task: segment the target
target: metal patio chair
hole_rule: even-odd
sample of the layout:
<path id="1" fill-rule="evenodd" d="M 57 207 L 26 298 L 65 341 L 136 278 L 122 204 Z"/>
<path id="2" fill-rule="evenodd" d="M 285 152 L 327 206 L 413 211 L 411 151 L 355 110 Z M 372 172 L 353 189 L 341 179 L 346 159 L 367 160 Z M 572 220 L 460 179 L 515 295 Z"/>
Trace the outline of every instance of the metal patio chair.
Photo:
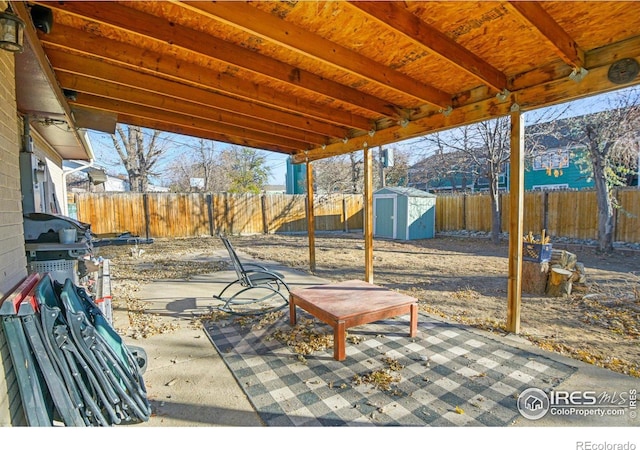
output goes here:
<path id="1" fill-rule="evenodd" d="M 259 264 L 251 263 L 242 263 L 227 237 L 221 235 L 220 237 L 228 252 L 237 277 L 234 281 L 227 284 L 221 292 L 213 297 L 225 303 L 217 308 L 230 314 L 243 315 L 263 314 L 281 309 L 289 305 L 289 288 L 284 280 L 284 276 Z M 233 287 L 241 288 L 225 298 L 225 293 Z"/>

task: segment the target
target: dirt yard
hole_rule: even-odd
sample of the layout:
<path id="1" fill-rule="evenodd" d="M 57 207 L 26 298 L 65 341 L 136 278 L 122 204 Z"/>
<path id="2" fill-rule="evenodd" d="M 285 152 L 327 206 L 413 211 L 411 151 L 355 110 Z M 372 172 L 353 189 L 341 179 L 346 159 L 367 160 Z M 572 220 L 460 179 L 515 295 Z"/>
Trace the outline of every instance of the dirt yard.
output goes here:
<path id="1" fill-rule="evenodd" d="M 586 270 L 586 284 L 575 285 L 569 299 L 522 294 L 521 334 L 540 347 L 619 372 L 640 377 L 640 252 L 619 252 L 612 255 L 599 255 L 591 247 L 556 247 L 574 252 Z M 507 306 L 508 247 L 506 242 L 496 245 L 484 238 L 437 237 L 433 239 L 414 241 L 375 240 L 374 245 L 374 283 L 418 297 L 421 310 L 449 320 L 504 334 Z M 120 295 L 139 313 L 129 316 L 151 329 L 151 321 L 144 319 L 144 306 L 135 303 L 135 284 L 158 278 L 186 278 L 194 274 L 224 269 L 219 263 L 204 263 L 202 258 L 213 249 L 223 248 L 219 239 L 206 237 L 194 239 L 155 240 L 153 244 L 141 245 L 142 254 L 132 258 L 131 248 L 126 246 L 97 247 L 97 254 L 111 259 L 114 276 L 114 300 Z M 316 234 L 316 275 L 332 281 L 364 277 L 364 241 L 361 234 Z M 238 252 L 259 260 L 276 261 L 303 271 L 309 271 L 309 253 L 307 235 L 257 235 L 232 237 L 232 243 Z"/>

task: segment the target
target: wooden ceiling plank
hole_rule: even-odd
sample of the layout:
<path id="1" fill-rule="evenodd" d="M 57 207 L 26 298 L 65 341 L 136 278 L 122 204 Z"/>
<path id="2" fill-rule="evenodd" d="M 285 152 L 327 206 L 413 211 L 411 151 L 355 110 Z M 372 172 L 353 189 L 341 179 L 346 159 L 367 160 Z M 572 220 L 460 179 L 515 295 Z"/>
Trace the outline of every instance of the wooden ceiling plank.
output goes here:
<path id="1" fill-rule="evenodd" d="M 302 150 L 309 148 L 297 141 L 229 125 L 223 125 L 207 120 L 182 114 L 173 113 L 146 106 L 137 105 L 126 101 L 109 99 L 89 94 L 80 93 L 73 103 L 81 106 L 113 112 L 139 116 L 143 118 L 165 122 L 218 133 L 244 139 L 249 139 L 269 145 L 277 145 L 283 148 Z"/>
<path id="2" fill-rule="evenodd" d="M 305 132 L 322 136 L 325 144 L 328 137 L 343 138 L 347 133 L 346 129 L 323 123 L 313 123 L 308 119 L 264 107 L 260 105 L 252 105 L 230 97 L 207 91 L 203 91 L 193 87 L 147 74 L 141 73 L 106 62 L 72 54 L 56 49 L 49 49 L 49 58 L 56 70 L 82 75 L 144 90 L 167 97 L 172 97 L 180 101 L 196 103 L 215 111 L 227 111 L 235 116 L 255 119 L 255 123 L 264 122 L 285 126 Z"/>
<path id="3" fill-rule="evenodd" d="M 424 22 L 405 8 L 401 2 L 361 1 L 350 0 L 349 4 L 374 18 L 382 25 L 401 33 L 426 49 L 438 55 L 498 91 L 506 90 L 508 82 L 506 75 L 435 28 Z"/>
<path id="4" fill-rule="evenodd" d="M 329 143 L 323 136 L 307 133 L 278 124 L 253 120 L 253 119 L 216 109 L 164 95 L 160 92 L 143 90 L 107 81 L 64 72 L 57 69 L 56 73 L 61 84 L 64 88 L 83 93 L 87 93 L 106 98 L 124 101 L 142 106 L 147 106 L 173 113 L 186 115 L 220 123 L 275 135 L 293 140 L 299 141 L 301 145 L 312 144 L 316 146 Z"/>
<path id="5" fill-rule="evenodd" d="M 341 70 L 394 90 L 404 95 L 408 95 L 440 108 L 446 108 L 452 103 L 450 94 L 426 84 L 368 58 L 361 54 L 346 48 L 273 15 L 257 9 L 243 2 L 182 2 L 181 5 L 189 6 L 192 10 L 204 12 L 210 17 L 269 40 L 278 45 L 283 46 Z"/>
<path id="6" fill-rule="evenodd" d="M 384 100 L 322 77 L 225 41 L 167 21 L 161 18 L 112 2 L 89 2 L 40 3 L 65 13 L 72 14 L 90 22 L 95 22 L 131 33 L 141 37 L 172 45 L 270 78 L 282 83 L 293 85 L 327 97 L 340 102 L 345 102 L 385 117 L 397 118 L 401 116 L 401 107 L 392 105 Z"/>
<path id="7" fill-rule="evenodd" d="M 573 68 L 585 68 L 585 59 L 584 52 L 573 39 L 546 11 L 537 1 L 528 1 L 512 0 L 507 3 L 512 10 L 516 11 L 522 18 L 537 29 L 556 50 L 560 57 Z"/>

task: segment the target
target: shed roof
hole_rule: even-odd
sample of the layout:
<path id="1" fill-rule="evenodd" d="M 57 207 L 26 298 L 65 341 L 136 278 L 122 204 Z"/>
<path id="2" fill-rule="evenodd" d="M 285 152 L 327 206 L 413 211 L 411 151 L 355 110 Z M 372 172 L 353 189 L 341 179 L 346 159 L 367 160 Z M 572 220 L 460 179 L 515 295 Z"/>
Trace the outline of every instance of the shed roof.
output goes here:
<path id="1" fill-rule="evenodd" d="M 494 1 L 325 1 L 189 2 L 143 1 L 118 2 L 62 1 L 11 2 L 36 34 L 61 88 L 78 94 L 68 97 L 74 119 L 85 126 L 108 131 L 118 122 L 289 154 L 298 163 L 385 144 L 510 113 L 514 109 L 532 109 L 640 83 L 631 59 L 640 60 L 640 16 L 636 2 Z M 53 25 L 49 34 L 33 29 L 28 13 L 32 5 L 42 5 L 53 10 Z"/>
<path id="2" fill-rule="evenodd" d="M 424 197 L 435 198 L 436 195 L 416 188 L 408 187 L 385 187 L 376 191 L 373 195 L 380 194 L 393 193 L 399 195 L 410 197 Z"/>

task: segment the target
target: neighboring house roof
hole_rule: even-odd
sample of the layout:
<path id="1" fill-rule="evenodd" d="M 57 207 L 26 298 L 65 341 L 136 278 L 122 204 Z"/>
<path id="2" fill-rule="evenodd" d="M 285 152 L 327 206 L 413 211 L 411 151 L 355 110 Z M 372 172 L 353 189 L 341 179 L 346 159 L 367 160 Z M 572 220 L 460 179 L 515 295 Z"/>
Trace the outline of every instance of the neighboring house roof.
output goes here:
<path id="1" fill-rule="evenodd" d="M 555 134 L 545 134 L 545 129 L 550 123 L 533 124 L 526 127 L 525 134 L 537 135 L 535 139 L 536 151 L 528 158 L 525 176 L 525 189 L 538 188 L 545 185 L 567 188 L 580 188 L 591 187 L 593 183 L 587 180 L 575 164 L 575 155 L 580 153 L 581 145 L 576 143 L 580 138 L 572 128 L 571 124 L 584 118 L 597 118 L 608 113 L 604 111 L 554 121 Z M 453 151 L 442 154 L 434 154 L 416 163 L 409 168 L 410 185 L 427 186 L 431 189 L 446 188 L 450 187 L 450 183 L 458 176 L 471 173 L 455 166 L 457 161 L 462 160 L 461 151 Z M 539 167 L 540 158 L 550 158 L 554 161 L 560 157 L 567 160 L 559 166 L 559 176 L 555 171 L 553 176 L 549 175 Z M 442 166 L 452 166 L 448 173 L 442 173 Z M 480 178 L 476 179 L 476 184 L 486 184 L 486 179 Z M 560 150 L 570 149 L 572 152 L 554 153 Z M 552 164 L 548 166 L 553 170 L 556 166 Z M 505 171 L 510 170 L 507 165 Z"/>
<path id="2" fill-rule="evenodd" d="M 170 188 L 162 186 L 152 185 L 148 185 L 147 191 L 150 192 L 161 192 L 159 193 L 166 192 L 170 192 Z"/>
<path id="3" fill-rule="evenodd" d="M 268 192 L 285 192 L 286 190 L 286 186 L 284 185 L 265 185 L 263 189 L 263 191 Z"/>
<path id="4" fill-rule="evenodd" d="M 462 151 L 449 151 L 451 152 L 438 153 L 428 156 L 411 166 L 408 170 L 416 170 L 420 171 L 429 170 L 435 166 L 452 165 L 459 161 L 463 161 L 468 159 Z"/>

